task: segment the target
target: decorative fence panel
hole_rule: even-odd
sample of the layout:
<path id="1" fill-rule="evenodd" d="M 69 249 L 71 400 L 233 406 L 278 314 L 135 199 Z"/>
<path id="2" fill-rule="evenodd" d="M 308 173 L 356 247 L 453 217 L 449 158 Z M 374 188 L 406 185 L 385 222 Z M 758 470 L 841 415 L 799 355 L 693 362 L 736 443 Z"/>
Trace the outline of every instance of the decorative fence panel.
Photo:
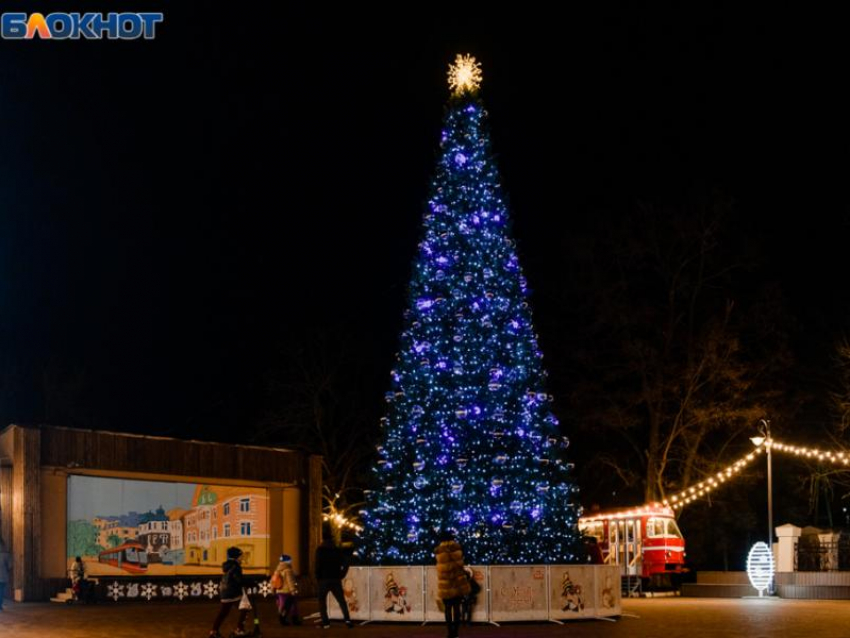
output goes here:
<path id="1" fill-rule="evenodd" d="M 473 566 L 474 577 L 481 587 L 473 612 L 473 621 L 488 622 L 547 620 L 560 621 L 585 618 L 618 616 L 622 613 L 618 566 L 605 565 L 557 565 L 553 566 Z M 352 619 L 380 621 L 444 622 L 442 602 L 438 600 L 436 570 L 434 566 L 396 567 L 353 567 L 342 584 Z M 331 597 L 328 609 L 332 618 L 342 619 L 341 611 Z"/>

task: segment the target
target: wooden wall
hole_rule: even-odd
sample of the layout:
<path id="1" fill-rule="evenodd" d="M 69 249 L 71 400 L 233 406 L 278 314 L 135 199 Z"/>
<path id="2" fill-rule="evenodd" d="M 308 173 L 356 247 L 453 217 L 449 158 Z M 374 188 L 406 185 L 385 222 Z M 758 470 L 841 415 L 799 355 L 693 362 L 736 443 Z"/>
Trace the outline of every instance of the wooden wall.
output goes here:
<path id="1" fill-rule="evenodd" d="M 14 599 L 20 601 L 41 597 L 40 567 L 41 559 L 40 475 L 39 452 L 41 433 L 38 429 L 17 428 L 14 432 L 12 525 L 13 549 L 12 553 L 14 580 Z"/>
<path id="2" fill-rule="evenodd" d="M 183 440 L 51 427 L 42 427 L 41 464 L 45 466 L 127 472 L 138 472 L 196 477 L 210 477 L 293 484 L 304 484 L 308 478 L 307 458 L 304 454 L 294 451 Z"/>
<path id="3" fill-rule="evenodd" d="M 54 489 L 53 481 L 42 487 L 42 472 L 48 470 L 64 474 L 91 473 L 115 477 L 149 475 L 177 480 L 237 481 L 298 490 L 300 503 L 298 534 L 290 535 L 299 546 L 302 571 L 306 567 L 310 574 L 321 531 L 322 486 L 321 457 L 288 450 L 132 435 L 44 426 L 33 428 L 11 425 L 0 433 L 0 443 L 9 454 L 0 454 L 0 533 L 4 534 L 13 557 L 13 591 L 16 600 L 37 600 L 50 596 L 60 581 L 58 562 L 43 554 L 42 503 L 54 504 L 55 499 L 45 499 L 41 488 Z M 278 518 L 284 512 L 276 511 Z"/>

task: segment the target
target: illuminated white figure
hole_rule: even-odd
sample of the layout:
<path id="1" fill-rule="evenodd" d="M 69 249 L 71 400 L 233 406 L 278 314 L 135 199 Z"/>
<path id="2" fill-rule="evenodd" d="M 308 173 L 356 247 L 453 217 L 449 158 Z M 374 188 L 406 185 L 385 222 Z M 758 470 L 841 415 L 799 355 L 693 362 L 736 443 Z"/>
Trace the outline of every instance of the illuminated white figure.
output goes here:
<path id="1" fill-rule="evenodd" d="M 747 573 L 750 581 L 753 587 L 758 590 L 760 598 L 764 595 L 764 591 L 769 588 L 774 576 L 774 561 L 772 552 L 766 543 L 762 542 L 758 542 L 753 545 L 748 555 L 747 562 Z"/>
<path id="2" fill-rule="evenodd" d="M 480 86 L 482 79 L 481 65 L 469 54 L 463 55 L 457 54 L 455 63 L 450 65 L 448 74 L 450 87 L 455 95 L 460 95 L 466 92 L 475 92 Z"/>

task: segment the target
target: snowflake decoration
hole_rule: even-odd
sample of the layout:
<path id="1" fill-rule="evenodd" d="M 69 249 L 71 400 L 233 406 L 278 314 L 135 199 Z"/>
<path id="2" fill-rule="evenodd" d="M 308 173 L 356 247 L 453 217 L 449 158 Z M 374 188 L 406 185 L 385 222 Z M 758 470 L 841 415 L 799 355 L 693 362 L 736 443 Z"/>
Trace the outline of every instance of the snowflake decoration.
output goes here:
<path id="1" fill-rule="evenodd" d="M 178 598 L 181 602 L 184 597 L 188 596 L 189 587 L 181 581 L 174 587 L 174 596 Z"/>
<path id="2" fill-rule="evenodd" d="M 141 586 L 141 597 L 142 597 L 149 601 L 154 597 L 156 597 L 156 585 L 149 583 L 147 583 Z"/>
<path id="3" fill-rule="evenodd" d="M 260 583 L 259 588 L 259 592 L 264 598 L 273 593 L 273 589 L 271 585 L 270 580 L 267 580 Z"/>
<path id="4" fill-rule="evenodd" d="M 454 95 L 459 96 L 467 92 L 473 93 L 479 89 L 482 79 L 481 65 L 470 54 L 462 55 L 458 54 L 454 64 L 450 64 L 448 75 L 450 88 L 452 89 Z"/>
<path id="5" fill-rule="evenodd" d="M 204 595 L 211 599 L 217 596 L 218 594 L 219 585 L 211 580 L 203 585 L 204 591 Z"/>
<path id="6" fill-rule="evenodd" d="M 111 598 L 115 601 L 124 596 L 124 586 L 117 581 L 113 581 L 113 583 L 107 587 L 107 596 Z"/>

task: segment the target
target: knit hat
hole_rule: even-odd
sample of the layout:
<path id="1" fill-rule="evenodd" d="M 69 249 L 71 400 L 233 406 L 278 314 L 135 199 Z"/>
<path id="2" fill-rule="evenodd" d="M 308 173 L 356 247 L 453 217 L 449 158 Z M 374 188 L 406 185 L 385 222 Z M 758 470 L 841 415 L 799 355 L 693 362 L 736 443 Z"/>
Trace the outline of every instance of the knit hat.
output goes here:
<path id="1" fill-rule="evenodd" d="M 279 559 L 280 562 L 286 563 L 290 563 L 292 562 L 292 558 L 290 555 L 286 554 L 282 554 Z"/>
<path id="2" fill-rule="evenodd" d="M 231 547 L 227 549 L 227 559 L 237 559 L 243 554 L 242 550 L 237 547 Z"/>
<path id="3" fill-rule="evenodd" d="M 443 530 L 439 533 L 438 538 L 439 542 L 444 542 L 451 541 L 455 540 L 455 536 L 452 530 L 448 529 Z"/>

